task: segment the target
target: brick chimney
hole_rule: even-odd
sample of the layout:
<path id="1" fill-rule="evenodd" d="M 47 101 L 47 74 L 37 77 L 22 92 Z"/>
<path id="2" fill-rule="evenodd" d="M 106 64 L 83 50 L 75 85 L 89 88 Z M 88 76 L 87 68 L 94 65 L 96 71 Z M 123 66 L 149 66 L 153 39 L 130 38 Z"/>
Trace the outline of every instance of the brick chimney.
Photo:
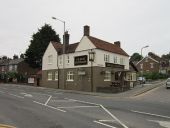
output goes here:
<path id="1" fill-rule="evenodd" d="M 90 27 L 87 25 L 85 25 L 84 28 L 84 36 L 89 36 L 90 34 Z"/>
<path id="2" fill-rule="evenodd" d="M 65 34 L 65 44 L 66 46 L 69 45 L 69 38 L 70 34 L 69 36 L 68 31 L 66 31 Z M 64 34 L 63 36 L 63 43 L 64 41 Z"/>
<path id="3" fill-rule="evenodd" d="M 119 41 L 117 41 L 113 43 L 115 44 L 115 45 L 119 47 L 121 47 L 121 42 Z"/>

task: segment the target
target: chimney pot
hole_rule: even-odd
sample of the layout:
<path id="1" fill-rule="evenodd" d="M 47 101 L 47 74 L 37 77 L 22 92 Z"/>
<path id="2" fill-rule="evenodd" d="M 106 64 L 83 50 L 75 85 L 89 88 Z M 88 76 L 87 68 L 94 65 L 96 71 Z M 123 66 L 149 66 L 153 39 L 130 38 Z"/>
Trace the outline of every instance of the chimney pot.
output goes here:
<path id="1" fill-rule="evenodd" d="M 89 36 L 90 34 L 90 27 L 87 25 L 85 25 L 84 28 L 84 36 Z"/>
<path id="2" fill-rule="evenodd" d="M 119 41 L 117 41 L 113 43 L 115 44 L 115 45 L 119 47 L 121 47 L 121 42 Z"/>

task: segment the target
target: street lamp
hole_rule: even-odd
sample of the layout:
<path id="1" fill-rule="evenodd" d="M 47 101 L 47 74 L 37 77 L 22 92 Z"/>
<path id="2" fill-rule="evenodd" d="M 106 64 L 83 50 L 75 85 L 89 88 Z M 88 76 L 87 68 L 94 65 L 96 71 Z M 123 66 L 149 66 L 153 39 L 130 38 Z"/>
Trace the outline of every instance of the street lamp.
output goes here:
<path id="1" fill-rule="evenodd" d="M 91 92 L 93 92 L 93 64 L 95 57 L 95 53 L 96 52 L 92 51 L 92 48 L 89 52 L 89 60 L 91 63 Z"/>
<path id="2" fill-rule="evenodd" d="M 141 78 L 142 76 L 142 88 L 143 86 L 143 71 L 144 63 L 142 66 Z M 144 48 L 148 48 L 150 46 L 148 45 L 147 45 L 141 48 L 141 58 L 142 56 L 142 51 Z"/>
<path id="3" fill-rule="evenodd" d="M 52 17 L 52 19 L 57 20 L 63 23 L 64 27 L 64 31 L 63 44 L 63 84 L 65 90 L 65 70 L 64 72 L 65 68 L 65 21 L 57 18 L 56 17 Z M 57 59 L 58 59 L 58 58 L 57 57 Z M 58 78 L 58 80 L 59 80 L 59 79 Z"/>

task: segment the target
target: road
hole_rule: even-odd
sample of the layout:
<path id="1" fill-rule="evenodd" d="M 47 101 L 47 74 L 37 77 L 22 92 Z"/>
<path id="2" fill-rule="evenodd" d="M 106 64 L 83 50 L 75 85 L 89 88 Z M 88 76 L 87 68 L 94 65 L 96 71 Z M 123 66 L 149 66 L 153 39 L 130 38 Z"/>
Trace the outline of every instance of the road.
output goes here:
<path id="1" fill-rule="evenodd" d="M 107 97 L 87 95 L 71 93 L 53 89 L 32 87 L 32 86 L 17 85 L 7 84 L 0 84 L 0 124 L 12 125 L 17 128 L 170 128 L 170 88 L 168 91 L 164 85 L 138 96 L 134 97 L 127 98 L 117 97 Z"/>

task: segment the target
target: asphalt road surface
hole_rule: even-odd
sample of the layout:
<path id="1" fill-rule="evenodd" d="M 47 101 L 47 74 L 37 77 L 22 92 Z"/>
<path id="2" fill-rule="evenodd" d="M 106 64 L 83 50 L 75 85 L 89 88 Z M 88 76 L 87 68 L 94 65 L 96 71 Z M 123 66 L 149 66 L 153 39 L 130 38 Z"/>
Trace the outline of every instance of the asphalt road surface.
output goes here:
<path id="1" fill-rule="evenodd" d="M 64 92 L 60 90 L 44 88 L 40 88 L 28 86 L 20 85 L 4 84 L 0 84 L 0 124 L 12 125 L 17 128 L 170 128 L 170 89 L 167 90 L 164 85 L 138 96 L 129 98 L 117 97 L 107 97 L 87 95 L 79 94 Z"/>

